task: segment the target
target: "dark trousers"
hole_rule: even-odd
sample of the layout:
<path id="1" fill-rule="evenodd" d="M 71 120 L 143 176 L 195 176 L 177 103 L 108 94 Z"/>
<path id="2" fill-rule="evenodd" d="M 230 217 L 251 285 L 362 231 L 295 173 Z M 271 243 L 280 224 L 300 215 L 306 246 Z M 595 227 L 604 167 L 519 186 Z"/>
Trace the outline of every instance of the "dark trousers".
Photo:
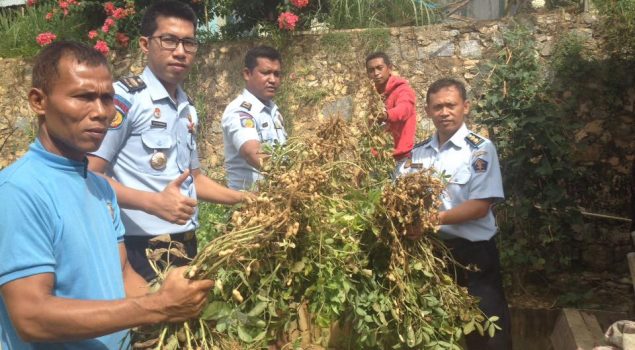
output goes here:
<path id="1" fill-rule="evenodd" d="M 494 240 L 473 242 L 458 238 L 444 241 L 457 262 L 463 266 L 474 265 L 478 267 L 479 271 L 469 271 L 456 267 L 457 283 L 461 286 L 466 287 L 471 295 L 480 298 L 479 307 L 488 318 L 495 315 L 500 319 L 495 323 L 503 329 L 497 330 L 493 339 L 486 334 L 482 337 L 476 330 L 466 336 L 467 349 L 472 350 L 512 350 L 511 333 L 511 322 L 509 310 L 502 285 L 501 269 L 498 250 Z"/>
<path id="2" fill-rule="evenodd" d="M 188 258 L 178 257 L 178 254 L 170 254 L 169 262 L 166 259 L 169 254 L 163 254 L 157 262 L 157 267 L 161 270 L 165 270 L 168 266 L 184 266 L 188 264 L 192 258 L 196 256 L 197 252 L 197 241 L 196 236 L 193 231 L 183 233 L 162 235 L 160 241 L 157 237 L 147 236 L 124 236 L 124 240 L 127 253 L 127 258 L 130 264 L 136 272 L 149 282 L 157 277 L 156 273 L 150 264 L 146 253 L 146 249 L 154 250 L 165 249 L 177 249 Z"/>

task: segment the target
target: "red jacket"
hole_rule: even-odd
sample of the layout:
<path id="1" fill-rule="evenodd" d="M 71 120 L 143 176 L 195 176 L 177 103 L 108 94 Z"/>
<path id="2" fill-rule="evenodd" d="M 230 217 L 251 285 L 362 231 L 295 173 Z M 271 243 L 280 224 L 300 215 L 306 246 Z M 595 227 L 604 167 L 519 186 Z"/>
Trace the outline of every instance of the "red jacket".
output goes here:
<path id="1" fill-rule="evenodd" d="M 414 146 L 416 126 L 416 95 L 406 79 L 394 76 L 390 76 L 386 84 L 385 90 L 383 94 L 385 106 L 387 111 L 387 125 L 393 137 L 394 145 L 393 157 L 399 159 L 409 154 Z"/>

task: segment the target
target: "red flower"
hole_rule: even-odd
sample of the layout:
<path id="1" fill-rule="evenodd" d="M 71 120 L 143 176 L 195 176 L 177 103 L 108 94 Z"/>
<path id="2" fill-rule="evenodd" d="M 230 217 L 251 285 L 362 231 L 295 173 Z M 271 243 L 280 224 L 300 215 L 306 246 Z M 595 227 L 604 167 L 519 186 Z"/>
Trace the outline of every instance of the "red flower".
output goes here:
<path id="1" fill-rule="evenodd" d="M 118 8 L 113 11 L 112 16 L 116 19 L 121 19 L 125 17 L 126 17 L 126 13 L 124 9 L 122 8 Z"/>
<path id="2" fill-rule="evenodd" d="M 294 30 L 299 18 L 298 16 L 290 12 L 284 12 L 279 15 L 278 20 L 279 28 L 281 29 Z"/>
<path id="3" fill-rule="evenodd" d="M 115 5 L 111 2 L 107 2 L 104 4 L 104 8 L 106 12 L 108 15 L 112 15 L 115 9 Z"/>
<path id="4" fill-rule="evenodd" d="M 98 36 L 98 32 L 96 30 L 93 30 L 89 31 L 88 35 L 89 39 L 93 39 Z"/>
<path id="5" fill-rule="evenodd" d="M 106 42 L 102 40 L 98 40 L 94 46 L 95 49 L 105 55 L 110 51 L 110 50 Z"/>
<path id="6" fill-rule="evenodd" d="M 129 43 L 130 38 L 123 33 L 119 32 L 115 34 L 116 40 L 122 47 L 127 47 Z"/>
<path id="7" fill-rule="evenodd" d="M 106 25 L 105 25 L 103 25 L 101 29 L 103 31 L 101 32 L 108 33 L 110 29 L 110 27 Z"/>
<path id="8" fill-rule="evenodd" d="M 59 3 L 58 4 L 61 9 L 68 9 L 69 5 L 70 4 L 66 1 L 59 1 Z"/>
<path id="9" fill-rule="evenodd" d="M 53 13 L 51 12 L 50 12 L 46 14 L 45 18 L 47 21 L 51 21 L 53 17 Z"/>
<path id="10" fill-rule="evenodd" d="M 298 8 L 302 8 L 308 5 L 309 1 L 310 0 L 290 0 L 290 1 L 294 6 Z"/>
<path id="11" fill-rule="evenodd" d="M 104 21 L 104 25 L 107 26 L 111 27 L 115 22 L 112 18 L 108 18 Z"/>
<path id="12" fill-rule="evenodd" d="M 32 7 L 36 5 L 37 4 L 37 0 L 27 0 L 27 6 Z"/>
<path id="13" fill-rule="evenodd" d="M 64 16 L 68 15 L 69 11 L 68 9 L 63 9 L 63 12 Z"/>
<path id="14" fill-rule="evenodd" d="M 49 44 L 54 41 L 57 37 L 56 35 L 50 32 L 44 32 L 39 34 L 38 34 L 36 38 L 36 42 L 41 46 L 44 46 Z"/>

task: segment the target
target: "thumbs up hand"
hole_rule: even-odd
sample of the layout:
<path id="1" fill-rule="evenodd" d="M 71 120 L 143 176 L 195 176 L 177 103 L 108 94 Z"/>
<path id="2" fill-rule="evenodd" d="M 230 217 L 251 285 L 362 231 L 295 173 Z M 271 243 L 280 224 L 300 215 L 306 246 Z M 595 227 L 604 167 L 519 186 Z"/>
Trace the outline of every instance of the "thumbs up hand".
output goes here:
<path id="1" fill-rule="evenodd" d="M 178 177 L 167 185 L 164 190 L 158 193 L 157 199 L 154 204 L 155 210 L 152 211 L 153 214 L 165 220 L 175 224 L 182 225 L 186 224 L 191 218 L 194 213 L 197 202 L 195 199 L 185 196 L 181 193 L 180 188 L 182 184 L 190 175 L 190 170 L 187 170 Z"/>

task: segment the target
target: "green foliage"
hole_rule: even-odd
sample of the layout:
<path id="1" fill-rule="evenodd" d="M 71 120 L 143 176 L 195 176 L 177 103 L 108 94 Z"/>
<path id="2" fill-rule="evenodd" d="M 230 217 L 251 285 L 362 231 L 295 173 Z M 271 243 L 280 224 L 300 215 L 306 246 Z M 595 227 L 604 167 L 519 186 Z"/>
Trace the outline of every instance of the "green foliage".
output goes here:
<path id="1" fill-rule="evenodd" d="M 635 37 L 635 0 L 593 0 L 600 13 L 604 16 L 601 25 L 601 32 L 607 52 L 614 57 L 628 58 L 635 58 L 635 41 L 631 38 Z"/>
<path id="2" fill-rule="evenodd" d="M 69 16 L 65 17 L 54 18 L 50 21 L 45 21 L 45 15 L 55 6 L 49 2 L 38 6 L 19 9 L 0 9 L 0 41 L 0 56 L 5 57 L 32 57 L 38 52 L 40 48 L 35 39 L 37 35 L 43 32 L 54 32 L 60 38 L 80 40 L 86 40 L 85 34 L 88 28 L 82 18 Z"/>
<path id="3" fill-rule="evenodd" d="M 213 239 L 219 236 L 224 231 L 225 227 L 223 223 L 227 222 L 230 216 L 232 210 L 231 207 L 203 202 L 199 202 L 198 209 L 198 213 L 200 226 L 197 232 L 197 237 L 199 250 L 205 246 Z"/>
<path id="4" fill-rule="evenodd" d="M 329 8 L 327 20 L 334 28 L 365 28 L 395 26 L 416 25 L 418 26 L 436 22 L 437 16 L 433 11 L 434 5 L 432 2 L 409 0 L 333 0 L 329 2 Z"/>
<path id="5" fill-rule="evenodd" d="M 500 49 L 498 57 L 493 64 L 491 75 L 486 82 L 486 90 L 475 107 L 480 122 L 489 128 L 491 137 L 496 144 L 500 155 L 506 198 L 506 202 L 497 208 L 502 243 L 501 256 L 507 268 L 520 278 L 526 273 L 538 271 L 549 271 L 568 264 L 571 258 L 567 252 L 571 240 L 570 225 L 578 219 L 577 211 L 571 210 L 575 203 L 567 190 L 578 178 L 571 160 L 573 142 L 571 138 L 573 123 L 564 120 L 562 111 L 551 97 L 549 81 L 534 51 L 535 44 L 532 35 L 525 28 L 519 27 L 505 34 L 505 46 Z"/>

